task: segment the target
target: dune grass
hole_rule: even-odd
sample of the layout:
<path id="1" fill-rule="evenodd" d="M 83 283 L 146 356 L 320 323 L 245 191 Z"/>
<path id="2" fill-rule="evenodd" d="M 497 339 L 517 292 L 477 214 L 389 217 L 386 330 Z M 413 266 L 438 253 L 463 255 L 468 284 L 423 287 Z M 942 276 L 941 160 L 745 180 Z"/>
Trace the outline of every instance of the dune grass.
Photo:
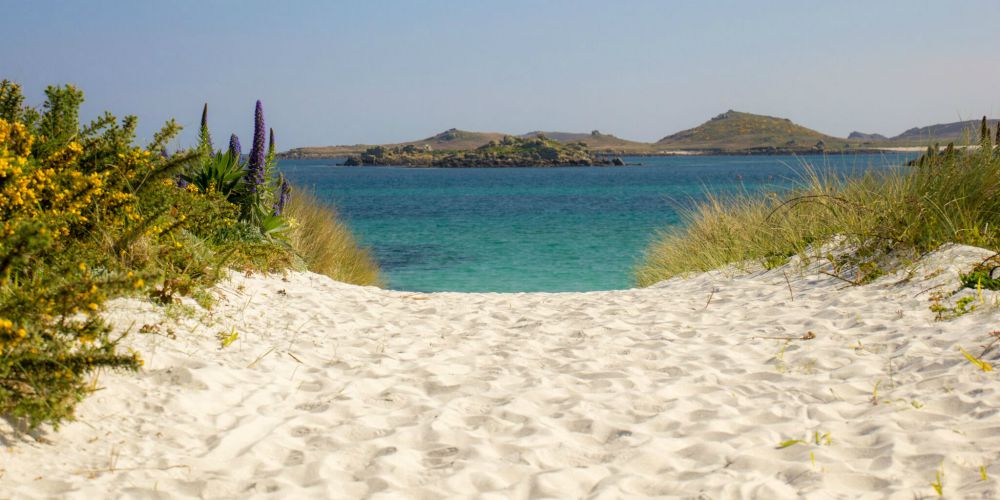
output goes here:
<path id="1" fill-rule="evenodd" d="M 906 261 L 951 241 L 996 250 L 1000 248 L 1000 147 L 994 147 L 991 132 L 985 123 L 979 147 L 962 151 L 950 146 L 939 153 L 934 147 L 913 164 L 846 178 L 809 169 L 798 186 L 781 195 L 760 196 L 747 193 L 725 198 L 714 196 L 681 214 L 685 222 L 680 229 L 662 234 L 646 251 L 645 259 L 636 270 L 636 282 L 643 287 L 671 277 L 733 265 L 745 270 L 758 265 L 770 268 L 783 264 L 790 256 L 799 255 L 807 259 L 828 258 L 837 266 L 854 269 L 854 281 L 860 284 L 887 272 L 894 262 Z M 850 250 L 836 258 L 818 251 L 835 240 L 839 248 Z"/>
<path id="2" fill-rule="evenodd" d="M 290 198 L 285 213 L 293 222 L 288 237 L 292 247 L 303 260 L 310 271 L 328 276 L 335 280 L 358 285 L 368 285 L 381 286 L 383 282 L 377 264 L 369 251 L 359 246 L 348 228 L 341 222 L 333 208 L 319 200 L 311 190 L 296 189 Z"/>

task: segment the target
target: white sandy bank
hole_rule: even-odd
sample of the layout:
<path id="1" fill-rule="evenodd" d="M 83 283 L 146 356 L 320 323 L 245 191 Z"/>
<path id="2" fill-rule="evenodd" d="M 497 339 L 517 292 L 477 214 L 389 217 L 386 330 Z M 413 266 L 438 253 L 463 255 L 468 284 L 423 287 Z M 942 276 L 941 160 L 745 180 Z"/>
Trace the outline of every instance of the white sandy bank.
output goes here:
<path id="1" fill-rule="evenodd" d="M 989 305 L 951 321 L 934 322 L 925 290 L 939 284 L 955 289 L 959 271 L 989 255 L 981 249 L 952 247 L 926 258 L 905 283 L 902 274 L 856 288 L 812 270 L 780 269 L 732 279 L 715 272 L 639 290 L 554 294 L 417 294 L 348 286 L 308 272 L 280 277 L 236 277 L 216 289 L 221 301 L 210 313 L 197 308 L 159 308 L 133 299 L 112 302 L 108 314 L 122 326 L 133 325 L 130 342 L 148 361 L 140 375 L 102 375 L 99 390 L 79 406 L 79 420 L 34 438 L 3 429 L 6 449 L 0 455 L 0 497 L 137 498 L 456 498 L 614 498 L 651 496 L 721 498 L 915 498 L 937 496 L 930 485 L 940 470 L 946 497 L 989 498 L 1000 484 L 1000 395 L 997 372 L 982 372 L 960 354 L 958 344 L 978 355 L 989 331 L 999 328 L 997 307 Z M 223 349 L 216 335 L 236 329 L 239 339 Z"/>

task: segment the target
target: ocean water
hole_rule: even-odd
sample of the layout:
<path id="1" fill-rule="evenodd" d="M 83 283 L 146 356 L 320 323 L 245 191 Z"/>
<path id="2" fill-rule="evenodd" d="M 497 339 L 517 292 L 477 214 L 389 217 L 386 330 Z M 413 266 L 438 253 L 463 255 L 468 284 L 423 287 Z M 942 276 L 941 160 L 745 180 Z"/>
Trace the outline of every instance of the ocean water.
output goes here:
<path id="1" fill-rule="evenodd" d="M 769 156 L 631 157 L 625 159 L 641 166 L 485 169 L 426 169 L 387 167 L 338 167 L 333 160 L 282 160 L 279 167 L 296 185 L 312 187 L 320 197 L 333 203 L 362 243 L 373 249 L 392 289 L 419 291 L 480 291 L 501 292 L 609 290 L 633 287 L 632 272 L 658 231 L 669 230 L 681 224 L 677 209 L 703 198 L 705 192 L 724 193 L 745 190 L 757 193 L 786 189 L 802 176 L 807 162 L 818 170 L 854 176 L 868 169 L 882 169 L 905 162 L 910 156 L 893 154 L 813 157 Z"/>

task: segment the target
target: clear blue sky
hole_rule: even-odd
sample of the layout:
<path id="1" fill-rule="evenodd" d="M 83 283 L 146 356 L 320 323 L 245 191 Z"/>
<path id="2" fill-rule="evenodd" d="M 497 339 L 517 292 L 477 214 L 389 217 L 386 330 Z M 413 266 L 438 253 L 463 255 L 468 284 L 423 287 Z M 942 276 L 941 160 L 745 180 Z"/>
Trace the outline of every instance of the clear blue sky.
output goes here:
<path id="1" fill-rule="evenodd" d="M 178 145 L 191 144 L 203 101 L 209 103 L 212 131 L 219 144 L 235 131 L 248 143 L 255 99 L 263 99 L 268 124 L 275 128 L 280 149 L 308 145 L 394 142 L 425 137 L 448 128 L 519 133 L 531 130 L 602 131 L 637 140 L 651 140 L 696 125 L 727 109 L 782 116 L 826 133 L 843 136 L 854 129 L 893 135 L 913 126 L 1000 114 L 1000 1 L 919 1 L 565 1 L 199 1 L 0 0 L 4 32 L 0 50 L 0 77 L 22 82 L 32 103 L 39 104 L 45 84 L 74 83 L 86 92 L 85 116 L 92 117 L 102 110 L 139 115 L 143 138 L 172 116 L 188 128 Z"/>

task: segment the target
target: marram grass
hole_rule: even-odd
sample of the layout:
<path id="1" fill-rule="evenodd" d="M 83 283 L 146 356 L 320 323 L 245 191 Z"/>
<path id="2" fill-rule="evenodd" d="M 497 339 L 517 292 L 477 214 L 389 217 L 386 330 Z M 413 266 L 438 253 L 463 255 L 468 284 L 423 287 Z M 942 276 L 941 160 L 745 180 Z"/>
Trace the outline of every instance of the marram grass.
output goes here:
<path id="1" fill-rule="evenodd" d="M 383 285 L 377 264 L 368 250 L 360 247 L 348 228 L 339 219 L 334 209 L 323 203 L 309 190 L 294 189 L 285 209 L 285 216 L 293 221 L 288 236 L 292 247 L 303 260 L 310 271 L 325 275 L 335 280 L 358 285 Z"/>
<path id="2" fill-rule="evenodd" d="M 850 266 L 857 270 L 858 283 L 887 271 L 888 263 L 904 261 L 951 242 L 999 250 L 1000 243 L 1000 147 L 995 147 L 987 130 L 978 147 L 962 151 L 950 147 L 940 153 L 930 151 L 915 164 L 881 171 L 870 171 L 858 177 L 845 178 L 809 170 L 797 187 L 780 196 L 743 194 L 725 198 L 709 195 L 708 200 L 682 213 L 684 224 L 679 229 L 661 234 L 647 250 L 643 261 L 636 270 L 636 282 L 643 287 L 672 277 L 716 269 L 731 265 L 746 269 L 756 266 L 773 267 L 784 263 L 790 256 L 799 255 L 806 259 L 834 259 L 817 251 L 835 240 L 839 248 L 850 249 L 849 256 L 839 258 L 834 264 Z"/>

